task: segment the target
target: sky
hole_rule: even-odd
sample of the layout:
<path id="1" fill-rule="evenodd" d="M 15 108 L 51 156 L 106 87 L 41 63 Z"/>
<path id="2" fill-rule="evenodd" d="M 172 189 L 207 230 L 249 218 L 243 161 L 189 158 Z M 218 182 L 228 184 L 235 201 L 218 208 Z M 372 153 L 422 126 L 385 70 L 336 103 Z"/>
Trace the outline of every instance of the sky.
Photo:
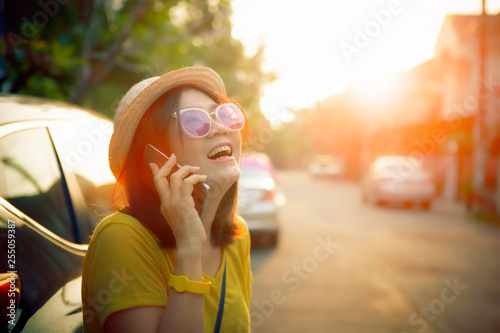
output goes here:
<path id="1" fill-rule="evenodd" d="M 233 0 L 233 37 L 242 41 L 248 55 L 253 55 L 261 43 L 266 48 L 263 69 L 278 74 L 279 78 L 264 87 L 260 110 L 273 122 L 285 121 L 292 116 L 285 110 L 295 110 L 313 106 L 315 102 L 344 91 L 350 82 L 356 79 L 366 82 L 367 88 L 379 89 L 386 75 L 408 70 L 433 57 L 435 44 L 446 14 L 481 14 L 482 0 L 348 0 Z M 500 12 L 500 0 L 486 0 L 486 14 L 494 15 Z"/>

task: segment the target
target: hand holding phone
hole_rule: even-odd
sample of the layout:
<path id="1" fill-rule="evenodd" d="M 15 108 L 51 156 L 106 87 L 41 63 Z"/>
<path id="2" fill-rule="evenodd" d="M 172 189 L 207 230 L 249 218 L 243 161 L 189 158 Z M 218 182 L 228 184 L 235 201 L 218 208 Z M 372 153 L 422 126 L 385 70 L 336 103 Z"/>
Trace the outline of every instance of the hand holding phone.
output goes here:
<path id="1" fill-rule="evenodd" d="M 192 194 L 197 212 L 201 219 L 203 218 L 208 202 L 209 197 L 210 193 L 210 188 L 207 184 L 203 183 L 198 183 L 193 186 L 193 190 Z M 144 161 L 148 164 L 145 170 L 149 170 L 149 163 L 155 163 L 161 168 L 170 158 L 164 154 L 154 146 L 150 144 L 146 144 L 144 151 Z M 154 185 L 153 177 L 150 171 L 149 173 L 149 177 L 145 175 L 143 177 L 148 187 L 152 190 L 156 192 L 156 189 Z M 167 177 L 168 180 L 172 174 L 179 170 L 182 167 L 177 163 L 172 169 L 170 173 Z"/>

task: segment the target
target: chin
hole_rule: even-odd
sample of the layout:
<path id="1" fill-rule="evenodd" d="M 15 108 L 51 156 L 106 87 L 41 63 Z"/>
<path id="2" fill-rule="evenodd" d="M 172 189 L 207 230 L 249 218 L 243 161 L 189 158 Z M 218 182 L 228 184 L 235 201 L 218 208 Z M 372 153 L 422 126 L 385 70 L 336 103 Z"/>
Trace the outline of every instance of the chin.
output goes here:
<path id="1" fill-rule="evenodd" d="M 221 191 L 224 193 L 234 184 L 239 180 L 240 176 L 240 170 L 239 166 L 235 164 L 235 165 L 226 167 L 222 170 L 219 170 L 212 175 L 208 177 L 206 182 L 208 186 L 210 186 L 211 190 L 213 194 L 218 193 L 216 192 Z"/>

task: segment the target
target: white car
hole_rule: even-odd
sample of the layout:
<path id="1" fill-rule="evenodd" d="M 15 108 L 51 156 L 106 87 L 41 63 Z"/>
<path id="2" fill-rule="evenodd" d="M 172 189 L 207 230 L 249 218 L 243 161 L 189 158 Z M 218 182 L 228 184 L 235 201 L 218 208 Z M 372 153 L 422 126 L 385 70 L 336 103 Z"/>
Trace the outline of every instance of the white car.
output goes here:
<path id="1" fill-rule="evenodd" d="M 435 182 L 431 173 L 425 169 L 421 162 L 413 157 L 407 156 L 396 155 L 394 156 L 382 156 L 376 159 L 370 166 L 368 171 L 363 180 L 362 187 L 362 197 L 364 202 L 380 205 L 387 203 L 395 203 L 404 204 L 411 207 L 414 204 L 419 205 L 424 209 L 429 209 L 436 192 Z"/>
<path id="2" fill-rule="evenodd" d="M 284 195 L 277 189 L 275 171 L 273 166 L 267 155 L 263 153 L 246 152 L 242 155 L 241 162 L 241 176 L 239 181 L 238 208 L 239 212 L 247 223 L 252 240 L 252 247 L 263 246 L 273 246 L 276 244 L 278 235 L 278 218 L 279 208 L 284 202 Z"/>
<path id="3" fill-rule="evenodd" d="M 309 166 L 309 173 L 314 177 L 320 178 L 321 177 L 339 177 L 343 176 L 345 170 L 344 162 L 341 158 L 326 154 L 320 154 L 314 156 L 312 161 Z"/>

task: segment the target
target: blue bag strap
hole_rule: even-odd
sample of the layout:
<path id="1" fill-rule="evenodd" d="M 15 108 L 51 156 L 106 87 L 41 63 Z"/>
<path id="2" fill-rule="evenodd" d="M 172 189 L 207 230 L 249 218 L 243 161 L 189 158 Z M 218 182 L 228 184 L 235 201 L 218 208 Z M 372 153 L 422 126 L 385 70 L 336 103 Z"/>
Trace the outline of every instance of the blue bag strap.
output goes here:
<path id="1" fill-rule="evenodd" d="M 219 333 L 223 314 L 224 310 L 225 297 L 226 285 L 226 262 L 224 262 L 224 269 L 222 281 L 221 293 L 216 323 L 214 331 L 215 333 Z"/>

